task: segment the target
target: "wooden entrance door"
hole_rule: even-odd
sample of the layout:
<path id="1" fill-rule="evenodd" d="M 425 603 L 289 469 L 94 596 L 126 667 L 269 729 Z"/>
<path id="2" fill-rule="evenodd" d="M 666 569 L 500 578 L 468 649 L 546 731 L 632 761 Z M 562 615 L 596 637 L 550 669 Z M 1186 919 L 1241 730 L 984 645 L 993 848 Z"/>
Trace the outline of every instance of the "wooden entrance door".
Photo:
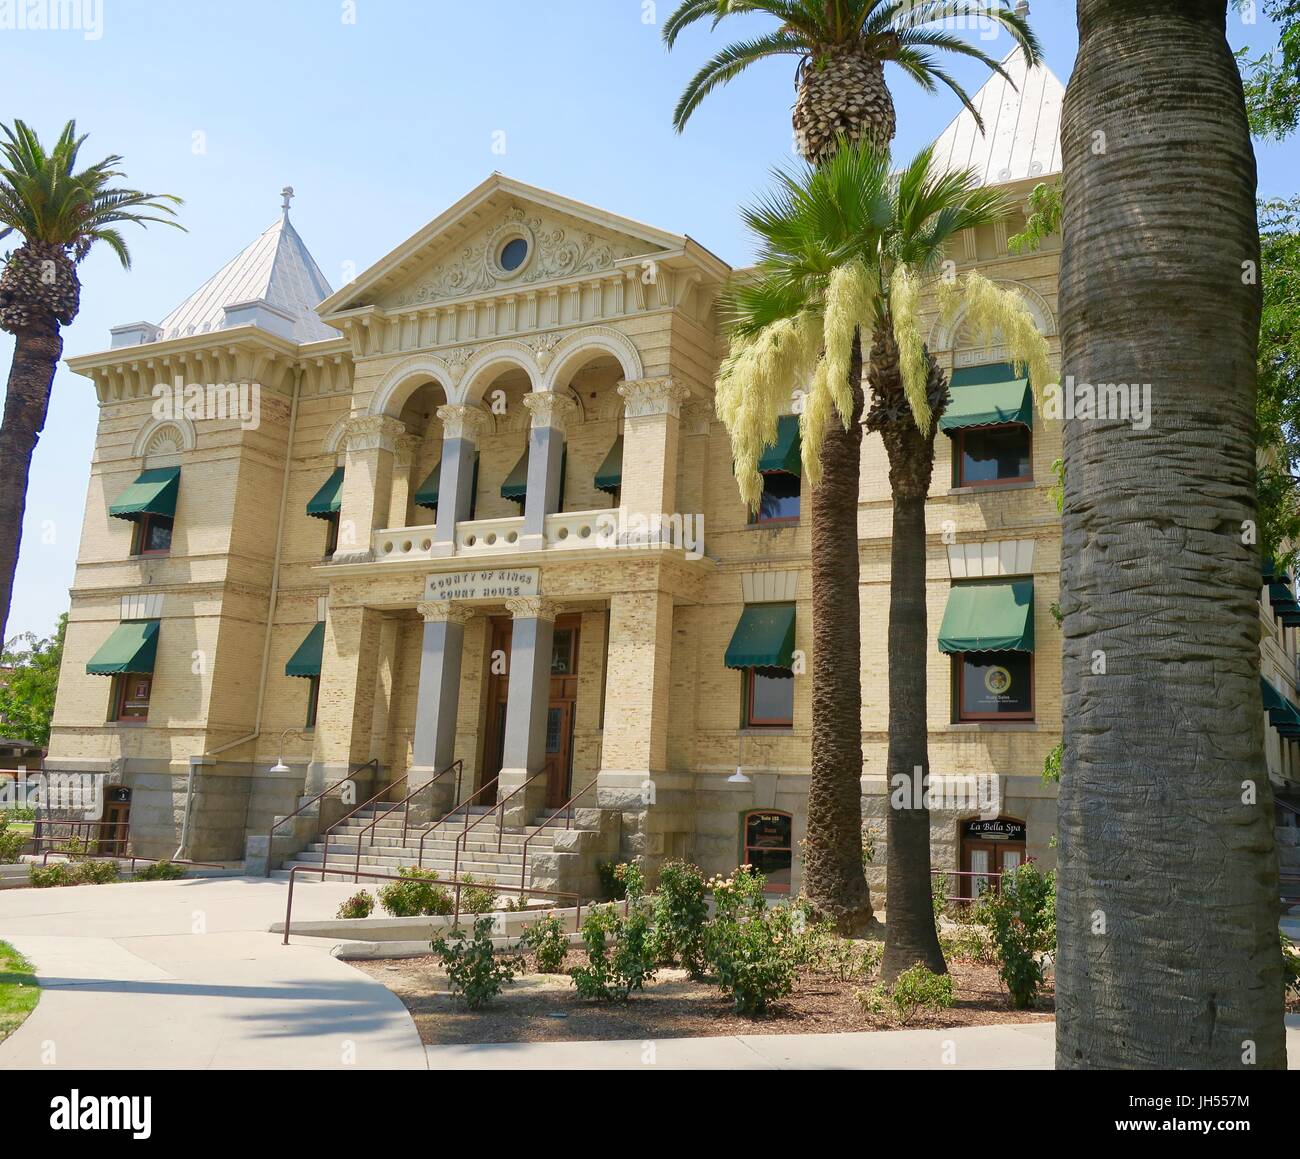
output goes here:
<path id="1" fill-rule="evenodd" d="M 546 805 L 553 810 L 566 802 L 571 792 L 573 733 L 577 691 L 577 668 L 580 615 L 566 615 L 558 618 L 555 624 L 550 674 L 549 698 L 545 726 L 544 767 L 547 773 Z M 484 760 L 479 772 L 478 788 L 498 776 L 503 764 L 505 729 L 508 706 L 509 665 L 512 621 L 504 617 L 492 619 L 492 642 L 489 669 Z M 491 788 L 476 797 L 477 804 L 492 804 L 498 798 Z"/>

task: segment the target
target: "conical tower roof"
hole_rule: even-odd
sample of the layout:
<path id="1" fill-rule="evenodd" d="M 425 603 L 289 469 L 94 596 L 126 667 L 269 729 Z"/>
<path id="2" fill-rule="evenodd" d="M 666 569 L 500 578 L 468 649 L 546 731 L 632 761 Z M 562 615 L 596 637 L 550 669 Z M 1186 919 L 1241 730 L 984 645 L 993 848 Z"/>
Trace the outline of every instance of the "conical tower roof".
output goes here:
<path id="1" fill-rule="evenodd" d="M 308 342 L 339 337 L 337 332 L 323 323 L 313 308 L 333 292 L 289 218 L 287 211 L 248 246 L 166 316 L 160 325 L 160 339 L 178 338 L 229 328 L 226 307 L 262 302 L 289 317 L 295 342 Z"/>
<path id="2" fill-rule="evenodd" d="M 985 125 L 981 135 L 974 116 L 965 106 L 935 142 L 935 163 L 946 170 L 975 168 L 983 185 L 997 185 L 1039 178 L 1061 172 L 1060 125 L 1064 86 L 1044 63 L 1030 70 L 1018 46 L 1000 62 L 1015 84 L 995 72 L 971 99 Z"/>

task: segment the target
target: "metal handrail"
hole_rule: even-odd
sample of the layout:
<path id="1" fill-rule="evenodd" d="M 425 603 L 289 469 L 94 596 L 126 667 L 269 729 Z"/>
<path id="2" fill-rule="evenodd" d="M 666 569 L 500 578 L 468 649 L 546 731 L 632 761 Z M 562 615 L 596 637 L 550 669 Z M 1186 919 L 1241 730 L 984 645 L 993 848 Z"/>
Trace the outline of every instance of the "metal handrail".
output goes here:
<path id="1" fill-rule="evenodd" d="M 595 778 L 537 826 L 531 834 L 526 834 L 522 848 L 521 885 L 526 881 L 527 867 L 527 848 L 532 839 L 536 836 L 562 812 L 567 812 L 565 830 L 571 829 L 573 821 L 572 808 L 574 802 L 585 794 L 596 785 L 599 778 Z"/>
<path id="2" fill-rule="evenodd" d="M 466 828 L 468 828 L 469 808 L 477 796 L 496 786 L 499 778 L 495 777 L 488 782 L 481 786 L 464 801 L 457 804 L 442 817 L 425 828 L 422 832 L 418 850 L 417 867 L 422 868 L 425 842 L 430 833 L 446 822 L 452 819 L 459 810 L 464 810 Z"/>
<path id="3" fill-rule="evenodd" d="M 456 797 L 458 797 L 461 775 L 463 771 L 463 760 L 459 759 L 438 772 L 428 781 L 408 792 L 402 800 L 391 805 L 388 809 L 372 818 L 371 822 L 360 831 L 357 836 L 356 867 L 359 872 L 362 843 L 362 839 L 369 833 L 371 847 L 373 847 L 374 831 L 379 822 L 399 808 L 403 808 L 402 846 L 405 846 L 408 829 L 410 802 L 415 796 L 429 788 L 445 775 L 455 769 L 457 770 L 457 782 Z"/>
<path id="4" fill-rule="evenodd" d="M 130 844 L 130 829 L 129 820 L 119 821 L 76 819 L 46 819 L 34 821 L 31 841 L 37 845 L 36 853 L 42 843 L 61 843 L 80 840 L 87 843 L 103 841 L 122 850 L 120 854 L 104 854 L 100 856 L 124 857 Z M 109 838 L 83 836 L 82 833 L 108 827 L 110 832 L 121 831 L 121 837 Z M 42 832 L 43 827 L 65 825 L 71 827 L 75 832 L 59 836 Z M 88 850 L 83 854 L 75 854 L 82 859 L 90 859 L 97 855 Z M 65 852 L 52 847 L 48 852 Z"/>
<path id="5" fill-rule="evenodd" d="M 958 877 L 982 878 L 989 882 L 991 891 L 999 894 L 1001 880 L 1004 874 L 1000 872 L 988 871 L 989 872 L 931 869 L 931 876 Z M 945 902 L 975 903 L 979 901 L 981 895 L 973 897 L 951 896 L 944 898 Z"/>
<path id="6" fill-rule="evenodd" d="M 273 840 L 277 829 L 292 819 L 342 785 L 352 780 L 366 768 L 373 766 L 375 773 L 379 773 L 379 763 L 378 758 L 373 758 L 360 765 L 346 776 L 323 790 L 289 814 L 279 819 L 272 827 L 268 835 L 269 840 Z"/>
<path id="7" fill-rule="evenodd" d="M 284 928 L 283 945 L 289 945 L 294 886 L 297 872 L 320 872 L 323 883 L 326 874 L 332 872 L 344 876 L 350 871 L 344 868 L 330 869 L 323 862 L 320 867 L 300 864 L 292 867 L 289 872 Z M 580 894 L 532 887 L 521 890 L 514 887 L 496 886 L 498 892 L 525 894 L 544 894 L 556 899 L 572 900 L 576 907 L 575 924 L 581 926 L 582 901 Z M 401 881 L 408 880 L 398 875 L 367 871 L 361 871 L 359 875 L 374 879 L 390 881 Z M 459 908 L 461 883 L 452 883 L 456 889 L 453 928 L 459 924 Z"/>
<path id="8" fill-rule="evenodd" d="M 113 862 L 130 861 L 130 872 L 134 874 L 136 862 L 148 862 L 152 863 L 167 862 L 171 864 L 221 869 L 229 869 L 229 865 L 218 863 L 211 863 L 166 857 L 162 858 L 150 858 L 139 855 L 126 854 L 116 855 L 109 854 L 78 857 L 63 853 L 71 861 L 80 862 L 101 861 L 109 861 Z M 44 853 L 41 860 L 42 867 L 48 866 L 50 854 L 62 851 L 50 849 Z"/>
<path id="9" fill-rule="evenodd" d="M 498 813 L 498 840 L 497 853 L 501 853 L 502 847 L 504 809 L 508 802 L 525 789 L 534 781 L 547 773 L 547 769 L 543 769 L 527 779 L 519 786 L 495 805 L 492 809 L 475 820 L 473 824 L 468 824 L 468 813 L 466 814 L 467 822 L 465 829 L 457 838 L 453 866 L 453 879 L 458 879 L 459 859 L 462 843 L 466 841 L 469 832 L 494 812 Z"/>
<path id="10" fill-rule="evenodd" d="M 327 829 L 324 834 L 324 846 L 322 856 L 323 863 L 327 860 L 329 849 L 330 840 L 336 829 L 352 818 L 355 814 L 381 799 L 391 788 L 406 781 L 406 772 L 403 775 L 394 779 L 365 801 L 356 806 Z"/>

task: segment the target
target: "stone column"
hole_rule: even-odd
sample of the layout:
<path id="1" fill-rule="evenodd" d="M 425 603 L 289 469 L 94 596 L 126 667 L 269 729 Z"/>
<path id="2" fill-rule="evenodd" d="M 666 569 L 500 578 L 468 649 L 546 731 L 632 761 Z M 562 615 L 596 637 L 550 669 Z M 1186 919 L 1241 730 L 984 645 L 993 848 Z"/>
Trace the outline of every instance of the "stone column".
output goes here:
<path id="1" fill-rule="evenodd" d="M 349 420 L 345 434 L 345 468 L 339 526 L 338 547 L 333 559 L 335 563 L 368 562 L 372 559 L 372 532 L 386 527 L 392 494 L 393 464 L 396 440 L 407 433 L 405 424 L 385 416 L 360 416 Z"/>
<path id="2" fill-rule="evenodd" d="M 597 789 L 598 807 L 622 813 L 622 856 L 639 858 L 651 876 L 664 856 L 674 853 L 669 846 L 670 836 L 684 828 L 682 792 L 672 790 L 666 782 L 673 631 L 673 597 L 662 590 L 619 593 L 611 598 L 602 757 Z"/>
<path id="3" fill-rule="evenodd" d="M 388 518 L 388 523 L 394 527 L 407 525 L 410 497 L 416 484 L 411 477 L 412 468 L 423 441 L 418 435 L 398 435 L 394 445 L 393 467 Z"/>
<path id="4" fill-rule="evenodd" d="M 676 513 L 677 500 L 678 446 L 681 407 L 690 392 L 670 378 L 652 378 L 620 383 L 617 389 L 625 401 L 625 417 L 620 505 L 629 517 L 635 515 L 649 518 Z"/>
<path id="5" fill-rule="evenodd" d="M 540 597 L 524 597 L 506 600 L 506 606 L 513 618 L 503 763 L 498 787 L 501 799 L 516 790 L 543 767 L 545 756 L 545 736 L 555 620 L 560 608 L 554 602 Z M 545 802 L 546 786 L 542 777 L 506 806 L 504 824 L 517 827 L 530 823 Z"/>
<path id="6" fill-rule="evenodd" d="M 438 408 L 437 415 L 443 426 L 443 438 L 436 523 L 431 554 L 438 556 L 454 555 L 455 523 L 468 519 L 473 499 L 472 491 L 475 460 L 479 438 L 490 427 L 491 419 L 487 412 L 476 406 L 445 405 Z"/>
<path id="7" fill-rule="evenodd" d="M 418 603 L 416 608 L 424 618 L 424 623 L 413 748 L 413 763 L 407 774 L 409 790 L 427 783 L 454 761 L 465 627 L 475 614 L 472 607 L 443 600 Z M 455 774 L 449 774 L 432 790 L 416 800 L 419 815 L 442 816 L 455 804 Z"/>
<path id="8" fill-rule="evenodd" d="M 528 478 L 523 531 L 520 540 L 523 550 L 539 550 L 545 547 L 545 517 L 559 510 L 565 440 L 565 430 L 568 419 L 577 409 L 576 403 L 566 395 L 553 392 L 534 392 L 524 396 L 523 402 L 531 413 Z"/>

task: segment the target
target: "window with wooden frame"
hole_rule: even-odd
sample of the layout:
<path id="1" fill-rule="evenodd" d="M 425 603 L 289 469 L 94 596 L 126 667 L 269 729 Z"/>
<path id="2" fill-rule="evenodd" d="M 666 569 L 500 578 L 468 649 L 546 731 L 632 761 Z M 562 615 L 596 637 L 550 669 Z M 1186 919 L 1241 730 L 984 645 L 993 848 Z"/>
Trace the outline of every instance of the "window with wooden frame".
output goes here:
<path id="1" fill-rule="evenodd" d="M 112 693 L 111 721 L 129 724 L 144 724 L 147 720 L 152 687 L 153 675 L 146 673 L 125 673 L 116 677 Z"/>
<path id="2" fill-rule="evenodd" d="M 997 425 L 968 427 L 956 430 L 953 445 L 954 485 L 958 487 L 993 487 L 1032 481 L 1032 431 L 1020 422 Z"/>
<path id="3" fill-rule="evenodd" d="M 308 677 L 309 688 L 305 724 L 304 728 L 311 729 L 315 727 L 317 719 L 320 680 L 319 676 Z"/>
<path id="4" fill-rule="evenodd" d="M 324 556 L 329 557 L 337 551 L 339 530 L 339 514 L 334 514 L 324 519 L 327 527 Z"/>
<path id="5" fill-rule="evenodd" d="M 795 683 L 792 672 L 780 669 L 764 668 L 750 668 L 743 671 L 744 705 L 744 723 L 746 727 L 762 728 L 769 727 L 793 727 L 794 687 Z"/>
<path id="6" fill-rule="evenodd" d="M 781 470 L 762 474 L 763 489 L 758 510 L 751 515 L 751 524 L 782 524 L 799 522 L 801 510 L 801 477 Z"/>
<path id="7" fill-rule="evenodd" d="M 959 652 L 953 655 L 953 680 L 955 717 L 957 721 L 1005 721 L 1034 719 L 1033 688 L 1033 653 L 1022 651 Z"/>
<path id="8" fill-rule="evenodd" d="M 168 555 L 171 547 L 174 522 L 173 517 L 157 514 L 144 514 L 135 520 L 132 554 L 138 556 Z"/>

